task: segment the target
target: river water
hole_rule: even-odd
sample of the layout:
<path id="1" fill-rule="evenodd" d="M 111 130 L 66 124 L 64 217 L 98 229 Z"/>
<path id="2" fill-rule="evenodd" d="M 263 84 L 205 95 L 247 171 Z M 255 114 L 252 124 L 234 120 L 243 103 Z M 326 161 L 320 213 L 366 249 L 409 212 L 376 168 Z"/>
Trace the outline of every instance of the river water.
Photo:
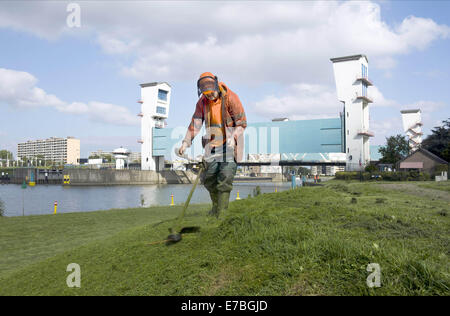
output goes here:
<path id="1" fill-rule="evenodd" d="M 52 214 L 54 210 L 54 202 L 58 201 L 58 213 L 80 212 L 111 209 L 116 208 L 129 208 L 141 206 L 141 194 L 144 199 L 144 206 L 171 205 L 171 194 L 173 194 L 175 204 L 182 204 L 186 199 L 192 186 L 191 184 L 148 185 L 124 186 L 78 186 L 38 185 L 24 189 L 19 185 L 8 184 L 10 185 L 0 185 L 0 199 L 4 202 L 5 210 L 4 216 L 12 216 L 33 215 Z M 241 198 L 245 198 L 252 194 L 255 187 L 260 186 L 262 193 L 274 192 L 276 187 L 279 192 L 290 188 L 291 183 L 255 183 L 235 183 L 230 199 L 235 200 L 238 192 Z M 203 185 L 199 185 L 193 195 L 190 203 L 210 203 L 209 194 Z"/>

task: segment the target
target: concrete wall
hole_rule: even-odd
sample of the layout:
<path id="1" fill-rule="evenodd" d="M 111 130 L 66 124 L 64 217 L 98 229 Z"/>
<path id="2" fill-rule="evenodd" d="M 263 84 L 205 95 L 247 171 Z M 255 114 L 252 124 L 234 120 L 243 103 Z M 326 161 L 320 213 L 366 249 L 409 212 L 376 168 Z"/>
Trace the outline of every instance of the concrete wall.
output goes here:
<path id="1" fill-rule="evenodd" d="M 119 185 L 142 184 L 165 184 L 188 183 L 192 183 L 196 175 L 190 171 L 163 171 L 159 173 L 154 171 L 132 170 L 119 170 L 109 169 L 105 170 L 85 169 L 68 169 L 64 171 L 64 175 L 69 175 L 70 179 L 70 185 Z"/>

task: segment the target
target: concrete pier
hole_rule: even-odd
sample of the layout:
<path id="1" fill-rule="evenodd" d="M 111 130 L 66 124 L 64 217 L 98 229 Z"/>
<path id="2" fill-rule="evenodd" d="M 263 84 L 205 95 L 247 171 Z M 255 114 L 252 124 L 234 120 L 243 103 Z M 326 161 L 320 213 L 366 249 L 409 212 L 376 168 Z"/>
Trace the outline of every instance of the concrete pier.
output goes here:
<path id="1" fill-rule="evenodd" d="M 66 169 L 62 174 L 69 176 L 70 182 L 68 185 L 134 185 L 151 184 L 172 184 L 193 183 L 195 176 L 194 172 L 189 171 L 163 171 L 159 172 L 147 170 L 119 170 L 109 169 L 105 170 L 87 169 Z"/>

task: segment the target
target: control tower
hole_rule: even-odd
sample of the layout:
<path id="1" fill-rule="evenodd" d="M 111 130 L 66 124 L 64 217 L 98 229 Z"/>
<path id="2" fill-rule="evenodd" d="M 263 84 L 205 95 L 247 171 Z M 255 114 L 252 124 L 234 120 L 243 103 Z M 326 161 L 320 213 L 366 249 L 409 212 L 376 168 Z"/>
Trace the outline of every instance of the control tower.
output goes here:
<path id="1" fill-rule="evenodd" d="M 338 100 L 342 102 L 344 106 L 344 124 L 343 128 L 344 132 L 344 150 L 346 154 L 346 171 L 356 171 L 363 170 L 370 162 L 370 146 L 369 139 L 375 135 L 369 131 L 369 104 L 373 102 L 368 93 L 368 87 L 373 85 L 368 76 L 368 58 L 364 55 L 353 55 L 343 57 L 331 58 L 333 64 Z"/>
<path id="2" fill-rule="evenodd" d="M 141 100 L 137 102 L 141 104 L 141 112 L 137 115 L 141 117 L 141 137 L 138 141 L 141 145 L 141 169 L 159 171 L 164 169 L 164 156 L 153 156 L 153 128 L 164 128 L 166 124 L 165 120 L 168 118 L 171 93 L 171 86 L 165 82 L 153 82 L 153 83 L 140 84 L 141 90 Z"/>

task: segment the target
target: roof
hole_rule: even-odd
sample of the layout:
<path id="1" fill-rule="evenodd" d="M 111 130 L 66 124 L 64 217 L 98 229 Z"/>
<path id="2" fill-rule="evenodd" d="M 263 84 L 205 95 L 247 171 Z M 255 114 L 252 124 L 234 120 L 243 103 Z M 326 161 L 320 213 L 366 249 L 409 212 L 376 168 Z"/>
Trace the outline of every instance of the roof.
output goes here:
<path id="1" fill-rule="evenodd" d="M 288 118 L 285 117 L 281 118 L 276 118 L 272 119 L 273 122 L 282 121 L 287 121 L 290 119 Z"/>
<path id="2" fill-rule="evenodd" d="M 422 111 L 419 109 L 412 109 L 410 110 L 402 110 L 400 111 L 402 114 L 413 113 L 417 113 Z"/>
<path id="3" fill-rule="evenodd" d="M 423 162 L 401 162 L 400 164 L 400 168 L 403 169 L 423 169 Z"/>
<path id="4" fill-rule="evenodd" d="M 400 161 L 402 162 L 404 161 L 418 152 L 422 152 L 422 153 L 430 158 L 435 161 L 441 164 L 448 164 L 448 162 L 434 154 L 427 150 L 421 147 L 422 148 L 420 148 L 409 155 L 402 160 Z"/>
<path id="5" fill-rule="evenodd" d="M 153 82 L 149 83 L 144 83 L 139 85 L 143 88 L 146 87 L 154 86 L 162 84 L 166 84 L 170 87 L 171 87 L 169 83 L 165 82 Z"/>
<path id="6" fill-rule="evenodd" d="M 334 63 L 335 62 L 342 62 L 346 61 L 359 60 L 361 58 L 365 58 L 368 63 L 368 59 L 367 56 L 362 54 L 357 54 L 359 55 L 355 55 L 340 57 L 333 58 L 329 59 Z"/>

